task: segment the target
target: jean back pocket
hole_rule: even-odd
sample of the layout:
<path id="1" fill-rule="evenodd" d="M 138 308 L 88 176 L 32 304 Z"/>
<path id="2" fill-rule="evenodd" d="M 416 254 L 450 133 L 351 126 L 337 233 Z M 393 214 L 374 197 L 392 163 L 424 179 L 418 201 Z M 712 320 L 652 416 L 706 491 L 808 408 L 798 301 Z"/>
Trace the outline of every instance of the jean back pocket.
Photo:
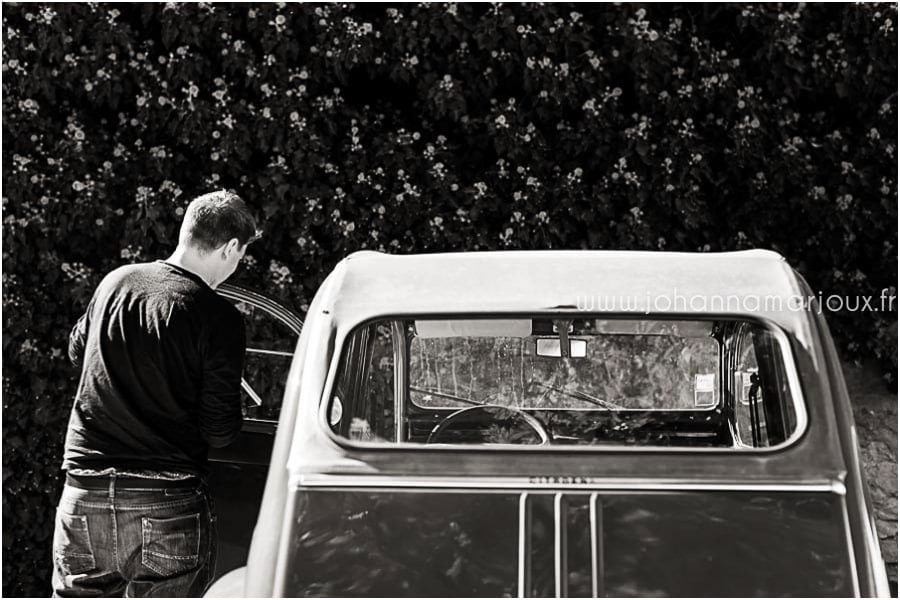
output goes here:
<path id="1" fill-rule="evenodd" d="M 200 531 L 200 512 L 195 514 L 165 518 L 142 517 L 142 564 L 162 576 L 172 576 L 194 569 L 199 565 Z"/>
<path id="2" fill-rule="evenodd" d="M 85 573 L 95 568 L 95 560 L 91 544 L 87 516 L 70 514 L 60 511 L 55 526 L 53 547 L 57 564 L 63 575 L 77 575 Z"/>

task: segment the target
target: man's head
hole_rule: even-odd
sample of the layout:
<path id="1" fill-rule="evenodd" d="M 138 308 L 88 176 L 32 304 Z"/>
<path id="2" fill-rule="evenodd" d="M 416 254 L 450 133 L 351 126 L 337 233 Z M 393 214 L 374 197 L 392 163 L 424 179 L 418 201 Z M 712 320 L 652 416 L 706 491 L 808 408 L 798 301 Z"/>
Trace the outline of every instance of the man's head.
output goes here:
<path id="1" fill-rule="evenodd" d="M 233 273 L 244 254 L 248 244 L 258 238 L 258 233 L 255 220 L 244 201 L 235 193 L 224 190 L 220 190 L 199 196 L 190 203 L 185 213 L 179 236 L 179 248 L 182 252 L 191 254 L 192 258 L 200 262 L 210 284 L 213 288 L 225 280 Z"/>

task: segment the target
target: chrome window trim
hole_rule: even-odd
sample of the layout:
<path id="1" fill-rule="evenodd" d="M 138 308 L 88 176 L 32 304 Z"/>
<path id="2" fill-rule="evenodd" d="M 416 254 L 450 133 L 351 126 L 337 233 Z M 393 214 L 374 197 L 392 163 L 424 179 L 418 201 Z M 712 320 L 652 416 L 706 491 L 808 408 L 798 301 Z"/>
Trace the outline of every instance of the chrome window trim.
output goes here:
<path id="1" fill-rule="evenodd" d="M 214 291 L 227 299 L 246 302 L 265 310 L 280 320 L 299 336 L 303 326 L 303 321 L 292 312 L 275 301 L 264 295 L 247 288 L 233 284 L 227 283 L 223 283 Z"/>
<path id="2" fill-rule="evenodd" d="M 772 321 L 756 315 L 710 315 L 694 315 L 693 320 L 723 320 L 751 322 L 759 325 L 774 335 L 782 354 L 782 359 L 796 413 L 797 423 L 791 435 L 780 444 L 758 448 L 738 447 L 726 447 L 704 448 L 671 446 L 553 445 L 540 446 L 507 444 L 476 445 L 464 444 L 438 446 L 427 444 L 400 442 L 375 443 L 355 441 L 338 435 L 333 432 L 327 421 L 327 410 L 347 339 L 358 328 L 372 322 L 416 318 L 428 318 L 430 315 L 387 315 L 371 318 L 346 328 L 335 344 L 335 348 L 319 403 L 317 424 L 328 439 L 342 448 L 377 452 L 405 450 L 417 452 L 491 452 L 590 453 L 608 453 L 627 452 L 631 453 L 662 452 L 673 455 L 708 454 L 735 454 L 743 456 L 755 456 L 778 452 L 791 446 L 805 434 L 809 423 L 805 397 L 802 392 L 794 352 L 787 335 L 782 328 Z M 458 318 L 464 316 L 490 319 L 502 315 L 508 317 L 512 315 L 501 313 L 477 314 L 461 313 L 450 315 Z M 652 313 L 642 316 L 648 319 L 671 320 L 685 320 L 681 315 L 662 315 Z M 549 315 L 564 311 L 535 311 L 528 313 L 514 313 L 533 315 L 542 314 Z M 617 313 L 604 316 L 608 318 L 627 318 L 635 315 Z M 725 384 L 720 381 L 720 389 Z"/>

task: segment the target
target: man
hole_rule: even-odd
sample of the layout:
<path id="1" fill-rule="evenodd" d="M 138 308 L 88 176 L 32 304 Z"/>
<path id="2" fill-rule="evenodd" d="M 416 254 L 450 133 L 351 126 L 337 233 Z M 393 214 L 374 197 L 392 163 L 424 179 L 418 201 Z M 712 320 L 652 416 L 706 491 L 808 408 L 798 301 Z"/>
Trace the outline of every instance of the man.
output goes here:
<path id="1" fill-rule="evenodd" d="M 222 190 L 193 199 L 185 213 L 176 250 L 167 260 L 123 266 L 108 274 L 98 286 L 87 309 L 70 334 L 69 357 L 82 373 L 66 436 L 63 468 L 67 473 L 54 530 L 54 596 L 200 596 L 215 571 L 216 543 L 215 518 L 204 482 L 208 448 L 225 446 L 235 440 L 241 428 L 240 384 L 245 348 L 244 324 L 238 310 L 213 290 L 233 273 L 256 233 L 256 222 L 238 195 Z"/>

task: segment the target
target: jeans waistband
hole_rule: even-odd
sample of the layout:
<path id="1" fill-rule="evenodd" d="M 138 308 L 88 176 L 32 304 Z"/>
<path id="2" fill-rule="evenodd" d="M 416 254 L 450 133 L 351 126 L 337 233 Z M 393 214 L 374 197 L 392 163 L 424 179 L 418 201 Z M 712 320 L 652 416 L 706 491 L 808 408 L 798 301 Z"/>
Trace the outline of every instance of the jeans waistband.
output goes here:
<path id="1" fill-rule="evenodd" d="M 118 488 L 181 490 L 188 490 L 200 488 L 203 483 L 201 479 L 196 477 L 180 480 L 154 479 L 146 478 L 110 475 L 96 476 L 74 475 L 66 473 L 66 483 L 73 487 L 88 490 L 109 490 L 111 482 Z M 114 477 L 114 482 L 110 481 Z"/>

